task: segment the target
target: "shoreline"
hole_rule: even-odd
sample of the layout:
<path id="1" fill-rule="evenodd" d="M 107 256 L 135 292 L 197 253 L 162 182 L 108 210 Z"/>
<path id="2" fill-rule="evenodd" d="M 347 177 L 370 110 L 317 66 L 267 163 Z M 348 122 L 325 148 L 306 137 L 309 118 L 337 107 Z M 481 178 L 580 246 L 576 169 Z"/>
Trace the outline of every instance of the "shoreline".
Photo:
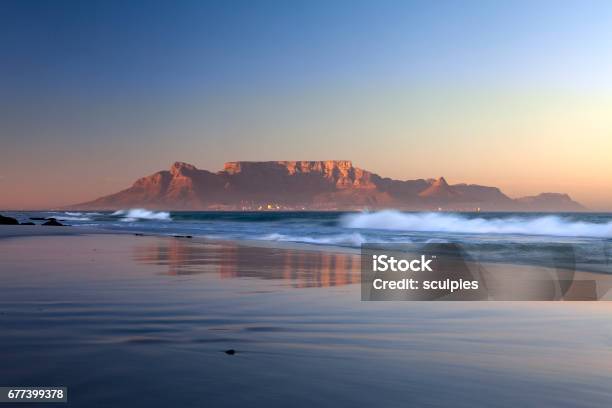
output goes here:
<path id="1" fill-rule="evenodd" d="M 44 236 L 69 236 L 84 235 L 107 234 L 125 234 L 129 232 L 115 231 L 111 231 L 98 228 L 89 228 L 69 226 L 54 226 L 32 225 L 0 225 L 0 239 L 13 238 Z"/>
<path id="2" fill-rule="evenodd" d="M 234 243 L 243 246 L 292 250 L 300 250 L 332 253 L 353 254 L 357 255 L 360 253 L 359 249 L 329 245 L 322 245 L 285 241 L 267 241 L 250 239 L 218 239 L 196 236 L 189 238 L 185 235 L 181 234 L 158 234 L 142 231 L 123 231 L 100 228 L 69 226 L 15 225 L 0 225 L 0 239 L 13 238 L 45 236 L 67 236 L 90 235 L 126 235 L 165 238 L 187 239 L 191 242 L 207 244 L 224 243 Z"/>
<path id="3" fill-rule="evenodd" d="M 358 248 L 324 244 L 315 244 L 300 242 L 245 239 L 224 239 L 196 236 L 190 236 L 179 234 L 157 234 L 146 231 L 126 231 L 87 227 L 73 226 L 12 225 L 0 225 L 0 241 L 3 239 L 48 236 L 108 235 L 136 236 L 183 239 L 193 243 L 210 244 L 235 244 L 239 246 L 272 249 L 317 252 L 323 252 L 331 254 L 360 255 L 362 251 Z M 586 274 L 590 276 L 612 276 L 612 274 L 601 270 L 591 270 L 581 265 L 577 265 L 575 272 L 579 274 Z M 502 262 L 485 262 L 491 265 L 523 268 L 528 267 L 537 268 L 541 266 L 529 264 Z"/>
<path id="4" fill-rule="evenodd" d="M 190 238 L 179 235 L 153 234 L 149 232 L 107 230 L 102 228 L 66 226 L 17 225 L 0 225 L 0 242 L 4 239 L 19 238 L 65 236 L 98 235 L 106 235 L 163 238 L 167 239 L 172 238 L 186 242 L 205 245 L 236 245 L 242 247 L 287 251 L 312 252 L 329 254 L 360 256 L 361 252 L 359 249 L 329 245 L 320 245 L 298 242 L 249 240 L 250 239 L 218 239 L 194 236 Z M 506 271 L 518 271 L 528 269 L 538 269 L 542 266 L 504 262 L 487 262 L 480 265 L 497 269 L 501 268 Z M 595 280 L 602 279 L 607 280 L 612 274 L 600 271 L 577 268 L 574 272 L 576 280 Z M 549 266 L 543 268 L 553 270 Z"/>
<path id="5" fill-rule="evenodd" d="M 184 236 L 179 236 L 133 232 L 69 226 L 58 227 L 28 226 L 19 225 L 11 226 L 1 225 L 0 230 L 0 242 L 4 239 L 14 238 L 45 237 L 107 236 L 114 235 L 123 237 L 163 239 L 168 240 L 173 238 L 178 243 L 193 247 L 189 244 L 202 245 L 214 245 L 223 246 L 234 245 L 241 248 L 265 251 L 276 251 L 280 256 L 284 253 L 310 253 L 316 256 L 349 256 L 359 258 L 361 253 L 358 249 L 319 245 L 303 243 L 230 239 L 226 240 L 201 237 L 188 238 Z M 545 274 L 554 273 L 554 268 L 531 265 L 506 263 L 485 263 L 479 265 L 494 272 L 497 277 L 508 284 L 512 284 L 514 279 L 521 274 L 525 277 L 543 276 L 537 274 Z M 603 293 L 599 293 L 599 300 L 609 300 L 609 296 L 604 296 L 612 286 L 612 275 L 604 272 L 591 271 L 583 269 L 576 269 L 573 273 L 573 280 L 578 281 L 588 281 L 599 282 L 602 286 Z"/>

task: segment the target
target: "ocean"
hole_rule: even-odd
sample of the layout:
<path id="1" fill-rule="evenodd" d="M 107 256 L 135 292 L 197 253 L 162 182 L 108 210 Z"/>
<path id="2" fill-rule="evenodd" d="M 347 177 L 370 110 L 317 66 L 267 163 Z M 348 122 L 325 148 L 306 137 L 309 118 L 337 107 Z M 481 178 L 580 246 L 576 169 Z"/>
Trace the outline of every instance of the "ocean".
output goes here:
<path id="1" fill-rule="evenodd" d="M 612 274 L 612 213 L 488 213 L 404 212 L 390 210 L 371 212 L 170 212 L 141 209 L 127 209 L 113 212 L 84 212 L 72 211 L 20 212 L 4 213 L 25 222 L 37 217 L 54 217 L 64 223 L 79 227 L 91 227 L 156 235 L 188 235 L 216 240 L 238 240 L 259 241 L 271 244 L 315 245 L 322 250 L 358 250 L 363 243 L 411 243 L 452 242 L 461 244 L 465 250 L 480 261 L 549 266 L 552 251 L 556 248 L 570 249 L 573 253 L 572 263 L 583 270 Z"/>

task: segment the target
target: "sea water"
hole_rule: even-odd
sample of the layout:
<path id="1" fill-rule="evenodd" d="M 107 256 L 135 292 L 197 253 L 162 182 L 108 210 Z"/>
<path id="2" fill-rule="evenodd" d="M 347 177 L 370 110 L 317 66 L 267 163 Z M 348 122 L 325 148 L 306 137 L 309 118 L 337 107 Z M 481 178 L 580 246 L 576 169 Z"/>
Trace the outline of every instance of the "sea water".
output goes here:
<path id="1" fill-rule="evenodd" d="M 197 211 L 169 212 L 135 208 L 108 212 L 53 211 L 41 212 L 13 212 L 4 214 L 16 217 L 23 222 L 32 217 L 54 217 L 64 223 L 79 227 L 92 227 L 160 235 L 187 235 L 218 240 L 244 240 L 277 243 L 307 244 L 330 248 L 359 249 L 363 243 L 417 243 L 448 242 L 461 243 L 468 252 L 476 253 L 480 260 L 490 262 L 506 262 L 520 264 L 546 265 L 549 261 L 552 245 L 563 245 L 572 249 L 575 264 L 584 270 L 607 273 L 612 273 L 612 213 L 469 213 L 380 211 L 372 212 L 209 212 Z"/>

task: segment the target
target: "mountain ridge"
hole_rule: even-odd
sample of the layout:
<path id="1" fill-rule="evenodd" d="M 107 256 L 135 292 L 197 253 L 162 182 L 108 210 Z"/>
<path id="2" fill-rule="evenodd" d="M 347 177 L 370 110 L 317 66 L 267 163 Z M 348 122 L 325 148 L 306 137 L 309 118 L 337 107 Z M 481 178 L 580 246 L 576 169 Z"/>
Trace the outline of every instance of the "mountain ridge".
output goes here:
<path id="1" fill-rule="evenodd" d="M 176 162 L 167 170 L 162 170 L 136 180 L 132 186 L 117 193 L 101 197 L 92 201 L 73 205 L 67 208 L 106 210 L 138 207 L 173 210 L 349 210 L 394 208 L 406 210 L 493 211 L 584 211 L 584 207 L 563 193 L 542 193 L 538 195 L 513 199 L 504 194 L 499 188 L 465 183 L 450 185 L 443 176 L 435 179 L 398 180 L 382 177 L 375 173 L 354 166 L 350 160 L 324 160 L 320 161 L 235 161 L 225 163 L 222 170 L 215 172 L 199 169 L 190 163 Z"/>

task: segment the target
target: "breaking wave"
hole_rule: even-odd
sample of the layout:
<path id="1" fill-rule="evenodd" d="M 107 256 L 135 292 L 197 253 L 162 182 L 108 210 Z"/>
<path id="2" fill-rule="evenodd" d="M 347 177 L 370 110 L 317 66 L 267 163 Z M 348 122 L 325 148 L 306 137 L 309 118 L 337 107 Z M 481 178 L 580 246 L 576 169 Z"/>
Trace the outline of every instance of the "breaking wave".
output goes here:
<path id="1" fill-rule="evenodd" d="M 167 221 L 171 221 L 170 213 L 161 211 L 159 212 L 152 211 L 140 208 L 134 208 L 136 209 L 122 210 L 118 210 L 111 214 L 113 216 L 120 216 L 123 218 L 120 220 L 127 222 L 131 222 L 139 220 L 150 220 Z"/>
<path id="2" fill-rule="evenodd" d="M 358 247 L 362 244 L 366 243 L 368 241 L 360 234 L 355 232 L 353 233 L 339 234 L 331 236 L 321 237 L 294 236 L 276 233 L 265 235 L 259 239 L 269 241 L 289 242 L 304 243 L 320 245 L 349 246 L 347 247 Z"/>
<path id="3" fill-rule="evenodd" d="M 89 213 L 73 212 L 51 212 L 50 214 L 55 218 L 59 219 L 61 221 L 91 221 L 91 218 L 87 216 L 91 214 Z"/>
<path id="4" fill-rule="evenodd" d="M 61 215 L 53 217 L 64 221 L 91 221 L 91 218 L 87 217 L 80 216 L 62 215 Z"/>
<path id="5" fill-rule="evenodd" d="M 376 212 L 344 215 L 340 222 L 343 227 L 355 229 L 372 229 L 397 231 L 430 232 L 465 233 L 480 234 L 514 234 L 606 238 L 612 237 L 612 222 L 604 223 L 595 223 L 580 221 L 574 221 L 555 215 L 540 216 L 536 218 L 516 216 L 509 218 L 469 218 L 463 215 L 440 213 L 404 213 L 392 210 Z"/>

